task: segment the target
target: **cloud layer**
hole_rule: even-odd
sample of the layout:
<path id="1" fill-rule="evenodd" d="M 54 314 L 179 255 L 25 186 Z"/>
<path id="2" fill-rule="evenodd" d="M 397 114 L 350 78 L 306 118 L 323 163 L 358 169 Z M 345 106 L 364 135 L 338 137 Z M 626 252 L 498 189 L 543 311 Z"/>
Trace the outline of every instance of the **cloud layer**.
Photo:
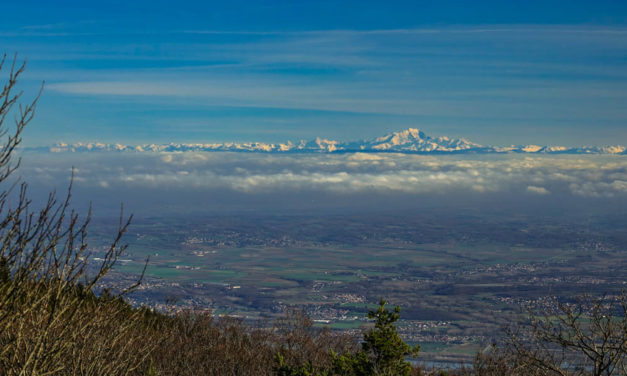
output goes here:
<path id="1" fill-rule="evenodd" d="M 28 155 L 22 173 L 27 180 L 43 187 L 66 182 L 69 175 L 69 166 L 74 165 L 76 186 L 87 191 L 95 189 L 119 192 L 140 191 L 147 195 L 164 190 L 175 192 L 232 192 L 245 195 L 268 194 L 294 194 L 306 196 L 315 192 L 335 195 L 384 194 L 435 195 L 439 197 L 460 194 L 504 194 L 522 197 L 539 196 L 553 197 L 612 198 L 627 197 L 627 158 L 620 156 L 527 156 L 520 155 L 496 156 L 434 156 L 391 154 L 293 155 L 188 152 L 176 153 L 150 153 L 123 155 L 106 153 L 58 155 Z"/>

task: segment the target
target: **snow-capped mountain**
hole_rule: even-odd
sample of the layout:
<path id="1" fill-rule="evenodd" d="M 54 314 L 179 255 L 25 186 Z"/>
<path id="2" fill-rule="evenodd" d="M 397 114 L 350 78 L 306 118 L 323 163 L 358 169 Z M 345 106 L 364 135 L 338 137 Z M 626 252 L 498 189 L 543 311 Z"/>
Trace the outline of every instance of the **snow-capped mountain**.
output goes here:
<path id="1" fill-rule="evenodd" d="M 55 152 L 87 152 L 92 151 L 147 152 L 218 151 L 246 152 L 301 153 L 386 152 L 426 154 L 432 153 L 441 154 L 482 153 L 518 153 L 541 154 L 602 154 L 627 155 L 627 147 L 623 146 L 581 147 L 571 148 L 560 146 L 548 146 L 526 145 L 503 147 L 481 145 L 462 138 L 432 137 L 417 129 L 411 128 L 369 140 L 342 142 L 320 138 L 309 141 L 302 140 L 297 143 L 288 142 L 279 144 L 254 142 L 246 143 L 181 143 L 159 144 L 130 145 L 93 143 L 76 143 L 72 144 L 60 143 L 51 147 L 26 149 L 33 150 Z"/>
<path id="2" fill-rule="evenodd" d="M 376 151 L 399 152 L 456 152 L 465 150 L 478 149 L 484 148 L 480 145 L 463 139 L 451 139 L 447 137 L 441 137 L 433 138 L 428 136 L 423 132 L 417 129 L 409 128 L 407 130 L 396 132 L 371 140 L 366 140 L 358 142 L 352 142 L 341 145 L 343 150 L 356 151 Z"/>

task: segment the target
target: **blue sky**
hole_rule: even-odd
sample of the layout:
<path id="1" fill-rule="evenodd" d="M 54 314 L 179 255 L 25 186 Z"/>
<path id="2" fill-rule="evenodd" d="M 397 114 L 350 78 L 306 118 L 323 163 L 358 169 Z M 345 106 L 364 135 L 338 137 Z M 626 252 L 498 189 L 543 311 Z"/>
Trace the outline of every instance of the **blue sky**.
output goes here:
<path id="1" fill-rule="evenodd" d="M 521 143 L 576 145 L 627 144 L 627 4 L 623 1 L 547 1 L 505 2 L 501 1 L 381 2 L 355 1 L 241 1 L 217 2 L 113 1 L 91 5 L 84 1 L 17 1 L 3 5 L 5 15 L 0 26 L 0 46 L 9 54 L 17 52 L 29 62 L 23 85 L 28 97 L 43 79 L 47 85 L 35 120 L 26 135 L 26 144 L 39 145 L 62 141 L 90 141 L 140 143 L 235 141 L 279 142 L 321 136 L 343 140 L 367 138 L 410 127 L 423 128 L 428 134 L 465 137 L 479 143 L 503 145 Z"/>

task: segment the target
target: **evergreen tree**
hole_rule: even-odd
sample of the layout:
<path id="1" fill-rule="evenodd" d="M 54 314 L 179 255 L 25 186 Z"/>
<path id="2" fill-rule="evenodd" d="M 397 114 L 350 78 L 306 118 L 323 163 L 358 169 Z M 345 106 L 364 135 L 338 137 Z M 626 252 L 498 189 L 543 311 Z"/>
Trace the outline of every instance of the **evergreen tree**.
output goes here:
<path id="1" fill-rule="evenodd" d="M 382 299 L 377 311 L 369 311 L 367 317 L 374 320 L 375 326 L 365 334 L 361 350 L 356 353 L 349 353 L 338 355 L 332 352 L 332 365 L 331 370 L 321 369 L 316 369 L 311 362 L 296 367 L 287 365 L 283 357 L 279 354 L 276 359 L 278 364 L 275 370 L 279 376 L 381 376 L 387 375 L 392 376 L 408 376 L 412 368 L 410 363 L 405 360 L 406 356 L 417 356 L 421 346 L 411 347 L 402 340 L 397 332 L 395 324 L 400 319 L 400 307 L 396 306 L 392 312 L 386 308 L 387 302 Z"/>
<path id="2" fill-rule="evenodd" d="M 361 352 L 354 355 L 346 355 L 335 357 L 334 362 L 334 370 L 336 374 L 361 376 L 372 375 L 394 375 L 405 376 L 411 373 L 411 364 L 405 360 L 405 356 L 416 356 L 420 349 L 419 345 L 413 348 L 402 340 L 397 331 L 395 323 L 400 317 L 400 307 L 396 306 L 392 312 L 386 308 L 387 302 L 382 299 L 377 311 L 369 311 L 367 318 L 375 320 L 375 327 L 365 334 Z"/>

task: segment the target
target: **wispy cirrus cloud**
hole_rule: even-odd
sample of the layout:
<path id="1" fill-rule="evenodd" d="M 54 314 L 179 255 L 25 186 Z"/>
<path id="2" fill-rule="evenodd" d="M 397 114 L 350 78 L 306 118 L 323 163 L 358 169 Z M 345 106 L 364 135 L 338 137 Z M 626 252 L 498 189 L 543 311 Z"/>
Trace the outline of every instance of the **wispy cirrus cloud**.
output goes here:
<path id="1" fill-rule="evenodd" d="M 513 142 L 581 145 L 594 137 L 593 144 L 613 142 L 606 135 L 624 136 L 626 74 L 623 58 L 627 49 L 627 28 L 617 27 L 523 25 L 488 25 L 407 29 L 281 31 L 162 30 L 157 33 L 136 31 L 121 35 L 112 43 L 84 36 L 77 42 L 65 36 L 50 36 L 43 42 L 27 45 L 24 53 L 39 67 L 51 65 L 38 74 L 47 81 L 47 93 L 73 109 L 67 122 L 58 121 L 61 127 L 72 122 L 74 129 L 92 129 L 92 134 L 120 124 L 135 134 L 137 143 L 162 142 L 174 127 L 185 141 L 191 141 L 196 127 L 177 120 L 185 117 L 192 124 L 205 123 L 209 131 L 226 120 L 236 136 L 255 127 L 261 133 L 278 135 L 272 142 L 282 141 L 298 127 L 307 139 L 323 133 L 342 140 L 358 130 L 370 137 L 395 129 L 416 126 L 441 134 L 469 137 L 481 143 L 506 145 Z M 258 110 L 259 121 L 234 115 L 235 108 Z M 170 116 L 165 117 L 152 110 L 154 106 L 167 109 Z M 332 118 L 338 111 L 348 116 L 340 122 Z M 396 116 L 373 120 L 372 114 Z M 58 106 L 48 107 L 42 102 L 42 109 L 54 112 Z M 111 105 L 98 107 L 102 99 Z M 281 114 L 274 109 L 292 110 Z M 593 131 L 600 126 L 608 132 Z M 147 134 L 160 139 L 147 139 Z"/>
<path id="2" fill-rule="evenodd" d="M 251 78 L 235 78 L 229 79 L 217 78 L 213 80 L 201 79 L 194 81 L 139 81 L 135 80 L 125 81 L 97 81 L 54 83 L 47 86 L 49 90 L 67 94 L 130 97 L 157 97 L 170 98 L 174 97 L 205 101 L 205 105 L 235 106 L 265 108 L 300 109 L 363 113 L 397 114 L 402 115 L 423 113 L 430 101 L 424 101 L 421 105 L 415 100 L 404 98 L 386 98 L 379 93 L 357 96 L 358 86 L 350 88 L 334 84 L 314 84 L 309 85 L 288 80 L 278 80 L 274 81 Z"/>

